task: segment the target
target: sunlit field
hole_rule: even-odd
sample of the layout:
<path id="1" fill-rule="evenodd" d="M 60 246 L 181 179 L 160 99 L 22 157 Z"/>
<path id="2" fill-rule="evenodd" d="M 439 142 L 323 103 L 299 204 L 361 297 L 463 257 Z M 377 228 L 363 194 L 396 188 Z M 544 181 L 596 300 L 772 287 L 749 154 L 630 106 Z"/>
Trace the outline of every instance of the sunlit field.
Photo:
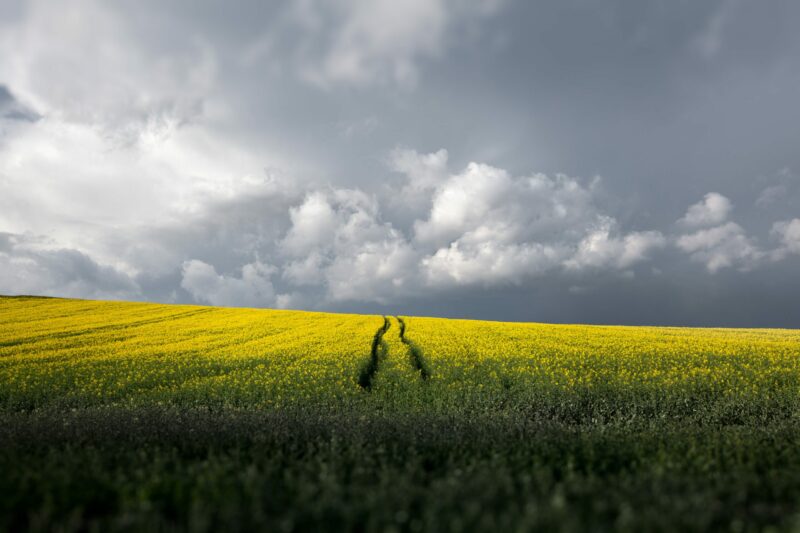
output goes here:
<path id="1" fill-rule="evenodd" d="M 769 526 L 789 530 L 800 527 L 800 330 L 699 329 L 523 324 L 409 317 L 355 315 L 18 297 L 0 298 L 0 528 L 7 530 L 165 529 L 228 530 L 490 530 L 685 529 L 758 530 Z"/>

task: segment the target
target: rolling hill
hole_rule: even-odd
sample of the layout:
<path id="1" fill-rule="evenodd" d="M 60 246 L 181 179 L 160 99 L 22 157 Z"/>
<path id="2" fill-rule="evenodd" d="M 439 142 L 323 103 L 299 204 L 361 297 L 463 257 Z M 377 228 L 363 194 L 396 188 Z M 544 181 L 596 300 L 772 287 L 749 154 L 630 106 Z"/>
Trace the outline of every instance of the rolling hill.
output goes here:
<path id="1" fill-rule="evenodd" d="M 722 529 L 796 526 L 800 484 L 800 331 L 556 325 L 93 301 L 30 297 L 0 297 L 0 502 L 0 529 L 188 529 L 364 530 L 587 529 Z"/>

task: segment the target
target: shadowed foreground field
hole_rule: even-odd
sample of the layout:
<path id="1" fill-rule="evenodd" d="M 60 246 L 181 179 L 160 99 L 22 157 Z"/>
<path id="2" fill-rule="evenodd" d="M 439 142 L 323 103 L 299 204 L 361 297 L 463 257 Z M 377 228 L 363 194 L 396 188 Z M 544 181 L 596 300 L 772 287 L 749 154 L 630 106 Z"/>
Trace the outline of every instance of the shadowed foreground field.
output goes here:
<path id="1" fill-rule="evenodd" d="M 789 530 L 800 526 L 800 332 L 792 330 L 744 330 L 567 326 L 217 308 L 0 296 L 0 528 L 6 530 L 219 530 L 413 530 L 654 530 L 760 530 L 769 526 Z"/>

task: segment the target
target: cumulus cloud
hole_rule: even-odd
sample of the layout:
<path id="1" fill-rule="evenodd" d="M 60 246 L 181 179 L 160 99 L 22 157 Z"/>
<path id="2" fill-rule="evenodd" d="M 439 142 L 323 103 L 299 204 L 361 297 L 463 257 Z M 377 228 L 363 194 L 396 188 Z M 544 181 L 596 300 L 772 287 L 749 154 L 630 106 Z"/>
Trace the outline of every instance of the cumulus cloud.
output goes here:
<path id="1" fill-rule="evenodd" d="M 317 250 L 331 245 L 337 228 L 337 213 L 330 204 L 327 197 L 323 192 L 317 191 L 308 195 L 302 204 L 290 209 L 290 215 L 292 226 L 281 244 L 290 256 L 306 256 Z"/>
<path id="2" fill-rule="evenodd" d="M 689 228 L 697 228 L 715 226 L 720 224 L 727 220 L 728 216 L 732 209 L 732 204 L 728 198 L 716 192 L 711 192 L 706 194 L 703 200 L 689 207 L 684 217 L 677 222 L 683 226 Z"/>
<path id="3" fill-rule="evenodd" d="M 394 231 L 390 231 L 383 239 L 367 241 L 359 244 L 346 252 L 336 256 L 326 271 L 326 278 L 328 294 L 331 299 L 342 301 L 346 300 L 388 302 L 395 298 L 414 294 L 417 288 L 411 284 L 417 274 L 416 270 L 417 252 Z"/>
<path id="4" fill-rule="evenodd" d="M 771 230 L 771 234 L 779 239 L 780 245 L 778 249 L 773 253 L 775 259 L 779 260 L 790 254 L 800 254 L 800 218 L 796 218 L 791 220 L 778 222 L 774 224 Z"/>
<path id="5" fill-rule="evenodd" d="M 410 150 L 395 150 L 389 157 L 389 168 L 404 175 L 406 181 L 397 189 L 374 195 L 355 189 L 312 189 L 301 202 L 288 209 L 290 225 L 276 244 L 273 263 L 280 269 L 280 281 L 294 294 L 323 293 L 326 301 L 387 301 L 400 296 L 408 296 L 460 286 L 490 286 L 522 283 L 541 275 L 567 269 L 574 273 L 589 269 L 622 270 L 648 259 L 650 252 L 664 245 L 665 239 L 659 232 L 626 232 L 597 205 L 598 181 L 583 184 L 580 180 L 563 175 L 549 176 L 540 173 L 516 178 L 503 169 L 479 163 L 470 163 L 460 173 L 448 170 L 446 150 L 423 154 Z M 383 208 L 395 205 L 398 190 L 418 196 L 426 208 L 408 206 L 420 215 L 407 229 Z"/>
<path id="6" fill-rule="evenodd" d="M 290 259 L 283 272 L 283 277 L 291 284 L 297 287 L 319 285 L 325 287 L 328 297 L 335 300 L 380 300 L 385 297 L 398 294 L 408 285 L 408 280 L 415 275 L 416 252 L 401 233 L 388 222 L 381 221 L 378 200 L 358 190 L 333 189 L 326 192 L 318 191 L 309 194 L 302 204 L 289 210 L 292 224 L 279 247 Z"/>
<path id="7" fill-rule="evenodd" d="M 406 182 L 403 188 L 403 195 L 428 194 L 446 179 L 448 175 L 448 152 L 444 148 L 430 154 L 422 154 L 413 149 L 397 148 L 390 153 L 389 164 L 391 169 L 406 176 Z"/>
<path id="8" fill-rule="evenodd" d="M 422 249 L 433 250 L 422 262 L 423 271 L 429 284 L 493 284 L 518 283 L 549 271 L 563 267 L 574 271 L 589 267 L 618 269 L 625 268 L 645 259 L 649 251 L 663 245 L 664 239 L 659 232 L 650 232 L 625 234 L 617 230 L 614 218 L 603 213 L 597 204 L 597 181 L 584 185 L 579 180 L 563 175 L 550 176 L 539 174 L 523 177 L 513 177 L 505 170 L 483 164 L 471 163 L 463 172 L 450 175 L 433 189 L 430 211 L 426 219 L 420 220 L 414 225 L 414 242 Z"/>
<path id="9" fill-rule="evenodd" d="M 468 286 L 473 285 L 489 286 L 521 283 L 524 279 L 539 275 L 557 266 L 564 255 L 562 250 L 552 245 L 539 243 L 496 243 L 490 240 L 477 241 L 470 244 L 463 244 L 459 241 L 452 242 L 448 247 L 440 248 L 431 255 L 423 258 L 422 263 L 428 285 L 432 287 L 446 287 L 454 285 Z"/>
<path id="10" fill-rule="evenodd" d="M 381 201 L 356 191 L 334 190 L 309 194 L 301 205 L 291 209 L 292 225 L 280 246 L 292 259 L 283 269 L 283 278 L 296 286 L 323 285 L 330 299 L 384 299 L 390 296 L 455 286 L 514 284 L 563 267 L 576 271 L 587 267 L 621 269 L 647 259 L 648 252 L 663 245 L 663 237 L 656 232 L 620 232 L 613 218 L 603 215 L 595 204 L 596 182 L 583 186 L 578 180 L 561 175 L 550 177 L 540 174 L 515 178 L 503 169 L 471 162 L 461 173 L 448 172 L 446 150 L 423 155 L 412 150 L 395 150 L 390 156 L 390 168 L 407 176 L 399 190 L 425 198 L 428 207 L 407 233 L 381 217 Z"/>
<path id="11" fill-rule="evenodd" d="M 322 254 L 316 251 L 309 251 L 305 257 L 298 259 L 294 259 L 285 264 L 282 271 L 282 277 L 295 287 L 322 285 L 324 282 L 323 269 L 327 261 Z"/>
<path id="12" fill-rule="evenodd" d="M 742 227 L 733 222 L 728 222 L 722 225 L 707 229 L 702 229 L 690 234 L 680 236 L 676 242 L 678 248 L 689 254 L 693 260 L 704 263 L 709 272 L 714 273 L 724 268 L 736 268 L 742 271 L 752 270 L 766 257 L 766 253 L 760 249 L 754 241 L 747 235 Z"/>
<path id="13" fill-rule="evenodd" d="M 792 254 L 800 252 L 800 220 L 794 219 L 774 223 L 770 232 L 771 237 L 779 243 L 777 248 L 770 248 L 758 242 L 757 238 L 751 235 L 739 224 L 728 219 L 732 207 L 731 202 L 724 196 L 713 192 L 705 195 L 703 200 L 689 207 L 685 216 L 678 221 L 678 226 L 690 231 L 676 236 L 673 242 L 678 249 L 689 255 L 693 261 L 704 264 L 709 273 L 715 273 L 723 269 L 732 268 L 743 272 L 750 271 L 764 264 L 782 261 Z M 758 208 L 772 208 L 776 214 L 786 210 L 778 209 L 781 194 L 788 192 L 785 186 L 786 178 L 793 177 L 787 168 L 777 174 L 783 182 L 778 185 L 771 185 L 762 190 L 753 204 Z"/>
<path id="14" fill-rule="evenodd" d="M 594 220 L 598 210 L 593 204 L 593 190 L 562 174 L 551 178 L 542 174 L 517 178 L 510 176 L 506 170 L 479 163 L 470 163 L 463 172 L 452 175 L 433 192 L 431 208 L 427 219 L 416 222 L 414 230 L 416 241 L 432 245 L 447 245 L 461 238 L 468 245 L 471 241 L 491 238 L 500 243 L 554 239 L 559 231 L 559 239 L 568 239 L 580 235 L 586 226 Z"/>
<path id="15" fill-rule="evenodd" d="M 566 266 L 570 269 L 614 267 L 620 269 L 625 269 L 639 262 L 647 260 L 650 253 L 665 246 L 667 240 L 662 233 L 657 231 L 633 232 L 621 236 L 616 234 L 615 221 L 608 217 L 602 217 L 597 228 L 589 232 L 579 243 L 577 253 L 565 262 Z"/>
<path id="16" fill-rule="evenodd" d="M 181 287 L 190 293 L 196 301 L 219 306 L 236 306 L 267 307 L 275 304 L 275 291 L 270 278 L 275 272 L 275 268 L 257 261 L 243 266 L 239 277 L 218 274 L 213 266 L 199 260 L 191 260 L 183 263 L 182 272 Z"/>
<path id="17" fill-rule="evenodd" d="M 77 203 L 71 211 L 57 213 L 55 206 L 64 204 L 70 188 L 39 179 L 37 204 L 50 214 L 41 226 L 63 220 L 65 240 L 36 241 L 6 233 L 0 252 L 5 272 L 0 291 L 96 297 L 142 298 L 144 287 L 164 285 L 175 297 L 217 305 L 312 307 L 349 302 L 391 302 L 465 288 L 532 284 L 566 275 L 582 284 L 600 271 L 632 276 L 633 268 L 669 251 L 668 242 L 712 273 L 728 268 L 747 272 L 768 261 L 780 261 L 800 251 L 800 218 L 776 223 L 771 232 L 779 247 L 766 250 L 738 224 L 728 220 L 732 204 L 721 194 L 709 193 L 678 222 L 685 232 L 674 236 L 653 229 L 635 230 L 624 227 L 601 203 L 601 184 L 598 179 L 586 181 L 560 174 L 515 176 L 502 168 L 473 161 L 457 172 L 449 168 L 447 150 L 424 153 L 399 148 L 390 153 L 387 166 L 404 177 L 401 184 L 370 193 L 359 188 L 308 187 L 303 195 L 269 180 L 227 175 L 191 143 L 175 145 L 169 158 L 135 148 L 114 149 L 96 174 L 65 175 L 91 193 L 105 172 L 124 172 L 123 163 L 135 151 L 138 164 L 178 173 L 180 167 L 198 169 L 191 188 L 179 186 L 183 194 L 170 195 L 170 188 L 144 187 L 153 194 L 132 207 L 129 202 L 138 189 L 127 188 L 119 206 L 112 202 L 83 219 L 80 228 L 69 223 L 90 206 Z M 36 125 L 48 155 L 40 162 L 19 147 L 13 166 L 4 167 L 11 177 L 23 177 L 54 168 L 83 151 L 74 133 L 66 136 L 72 144 L 55 140 L 46 117 Z M 30 227 L 29 209 L 22 202 L 23 196 L 0 199 L 7 208 L 0 216 L 0 222 L 13 228 L 15 208 Z M 136 230 L 135 223 L 144 212 L 154 219 L 149 233 Z M 406 201 L 407 212 L 415 214 L 408 225 L 397 211 L 398 192 Z M 80 251 L 68 238 L 78 233 L 87 246 Z M 13 179 L 5 179 L 0 186 L 14 194 Z M 174 136 L 174 143 L 193 131 L 191 125 Z M 88 132 L 80 140 L 101 143 Z M 95 197 L 114 197 L 99 188 Z M 188 217 L 183 225 L 175 222 L 180 214 Z M 109 187 L 125 186 L 125 179 Z"/>
<path id="18" fill-rule="evenodd" d="M 390 152 L 386 162 L 390 170 L 402 176 L 402 184 L 390 183 L 385 185 L 384 211 L 398 227 L 405 231 L 410 230 L 416 221 L 428 215 L 432 201 L 433 191 L 448 179 L 449 175 L 448 162 L 449 155 L 447 150 L 443 149 L 430 153 L 421 153 L 413 149 L 401 148 L 396 148 Z"/>

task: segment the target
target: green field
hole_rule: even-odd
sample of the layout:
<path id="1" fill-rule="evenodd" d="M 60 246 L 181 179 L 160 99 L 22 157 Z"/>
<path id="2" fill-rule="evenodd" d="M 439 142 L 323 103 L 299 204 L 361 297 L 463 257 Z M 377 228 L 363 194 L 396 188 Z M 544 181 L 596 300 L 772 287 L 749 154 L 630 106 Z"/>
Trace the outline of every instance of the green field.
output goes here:
<path id="1" fill-rule="evenodd" d="M 472 530 L 792 530 L 800 527 L 800 331 L 621 327 L 504 323 L 408 317 L 354 315 L 0 296 L 0 530 L 268 530 L 449 531 Z"/>

